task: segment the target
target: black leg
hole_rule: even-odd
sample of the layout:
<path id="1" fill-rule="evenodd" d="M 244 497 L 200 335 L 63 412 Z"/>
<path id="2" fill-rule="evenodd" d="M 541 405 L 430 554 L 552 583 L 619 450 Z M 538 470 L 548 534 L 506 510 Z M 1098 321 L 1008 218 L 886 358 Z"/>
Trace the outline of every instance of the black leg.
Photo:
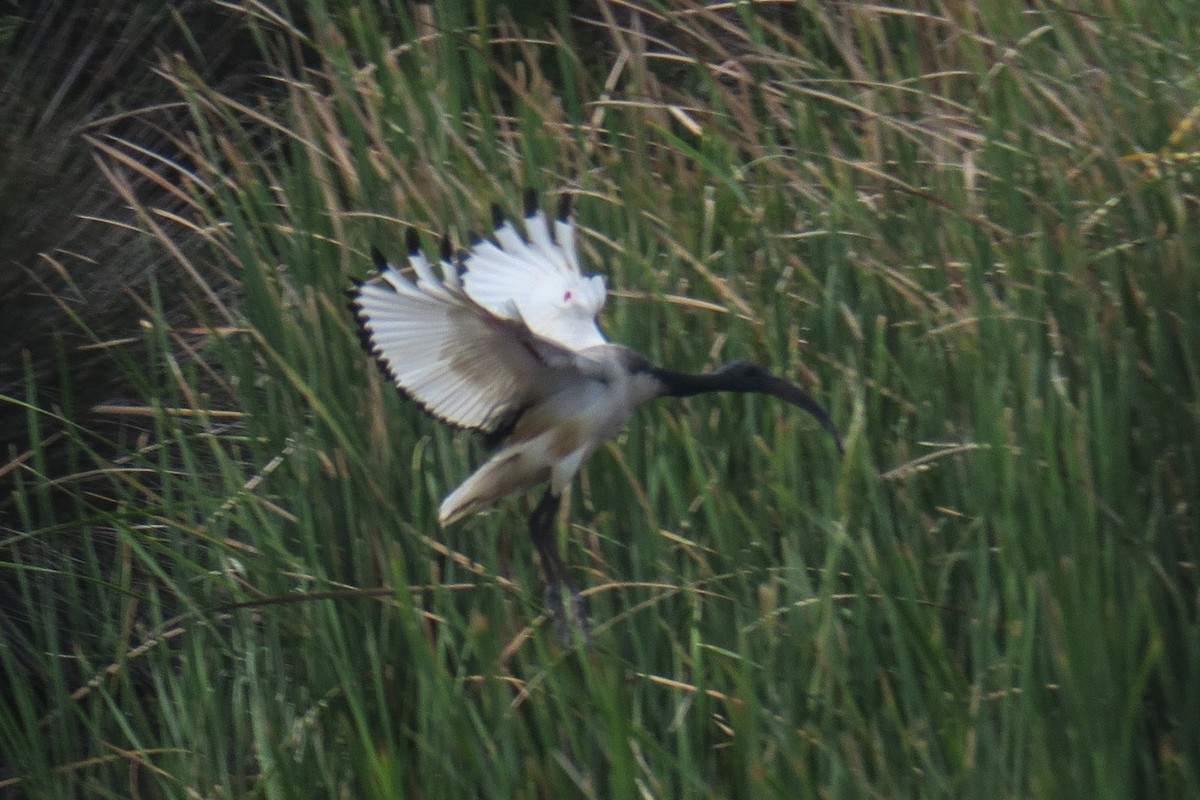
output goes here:
<path id="1" fill-rule="evenodd" d="M 529 523 L 533 541 L 541 560 L 543 570 L 549 584 L 564 582 L 567 577 L 565 567 L 558 552 L 558 548 L 554 533 L 554 518 L 561 504 L 561 496 L 554 493 L 548 488 L 530 516 Z"/>
<path id="2" fill-rule="evenodd" d="M 569 646 L 573 642 L 571 627 L 577 624 L 585 642 L 590 642 L 590 620 L 585 600 L 576 589 L 559 554 L 554 528 L 555 517 L 561 503 L 561 497 L 548 488 L 530 516 L 529 523 L 534 544 L 538 552 L 547 584 L 545 604 L 554 621 L 556 633 L 564 644 Z"/>

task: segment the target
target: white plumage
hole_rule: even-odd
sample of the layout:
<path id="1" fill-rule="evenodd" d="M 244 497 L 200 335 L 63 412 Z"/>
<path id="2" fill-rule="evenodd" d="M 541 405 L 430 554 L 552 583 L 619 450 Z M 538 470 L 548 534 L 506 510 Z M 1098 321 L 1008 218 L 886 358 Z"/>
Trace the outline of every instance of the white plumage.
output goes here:
<path id="1" fill-rule="evenodd" d="M 604 305 L 606 294 L 604 277 L 582 276 L 575 248 L 575 224 L 568 218 L 556 220 L 553 238 L 544 212 L 533 208 L 524 221 L 527 240 L 520 236 L 510 220 L 500 220 L 495 231 L 495 242 L 483 240 L 473 247 L 465 264 L 466 271 L 462 278 L 463 289 L 471 299 L 497 316 L 522 321 L 535 334 L 573 350 L 604 344 L 606 340 L 596 323 L 596 317 Z"/>

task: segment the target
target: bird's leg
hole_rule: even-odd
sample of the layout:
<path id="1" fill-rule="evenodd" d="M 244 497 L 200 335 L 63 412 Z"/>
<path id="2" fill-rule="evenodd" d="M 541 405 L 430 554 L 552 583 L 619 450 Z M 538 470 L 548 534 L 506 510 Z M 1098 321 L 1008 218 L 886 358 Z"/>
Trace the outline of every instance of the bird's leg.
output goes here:
<path id="1" fill-rule="evenodd" d="M 565 646 L 572 643 L 571 628 L 572 624 L 578 625 L 585 642 L 590 640 L 590 618 L 585 600 L 575 587 L 560 556 L 554 530 L 555 517 L 561 502 L 561 497 L 548 488 L 530 516 L 529 523 L 534 544 L 538 552 L 547 583 L 545 604 L 554 621 L 556 633 Z"/>

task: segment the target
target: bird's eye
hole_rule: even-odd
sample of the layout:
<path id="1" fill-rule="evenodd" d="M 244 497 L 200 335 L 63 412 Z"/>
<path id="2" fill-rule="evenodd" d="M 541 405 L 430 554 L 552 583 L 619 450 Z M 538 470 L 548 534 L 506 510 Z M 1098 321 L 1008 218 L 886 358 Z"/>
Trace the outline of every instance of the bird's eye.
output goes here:
<path id="1" fill-rule="evenodd" d="M 573 293 L 569 290 L 564 293 L 563 298 L 563 302 L 570 302 L 573 297 Z"/>

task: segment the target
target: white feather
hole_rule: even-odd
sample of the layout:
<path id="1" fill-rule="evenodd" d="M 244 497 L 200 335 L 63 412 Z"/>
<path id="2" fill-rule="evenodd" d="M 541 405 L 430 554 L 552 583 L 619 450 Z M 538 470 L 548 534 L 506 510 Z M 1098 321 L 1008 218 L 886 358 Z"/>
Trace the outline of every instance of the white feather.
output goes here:
<path id="1" fill-rule="evenodd" d="M 607 299 L 603 276 L 582 276 L 575 247 L 574 223 L 570 221 L 555 220 L 553 237 L 545 213 L 539 209 L 524 219 L 528 241 L 522 238 L 509 220 L 496 227 L 495 242 L 485 240 L 473 246 L 464 263 L 463 289 L 475 302 L 500 317 L 521 320 L 536 334 L 575 351 L 607 342 L 595 319 Z"/>

